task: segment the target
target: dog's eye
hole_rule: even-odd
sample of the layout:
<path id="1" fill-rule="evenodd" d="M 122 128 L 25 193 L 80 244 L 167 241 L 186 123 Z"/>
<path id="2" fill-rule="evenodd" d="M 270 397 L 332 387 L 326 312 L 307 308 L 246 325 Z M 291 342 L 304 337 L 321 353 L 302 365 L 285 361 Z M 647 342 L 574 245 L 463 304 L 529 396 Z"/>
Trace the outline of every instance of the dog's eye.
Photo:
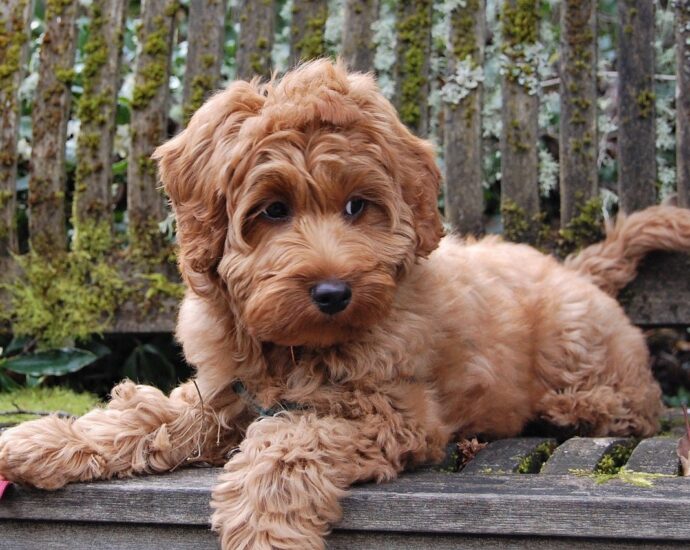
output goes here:
<path id="1" fill-rule="evenodd" d="M 364 210 L 366 201 L 361 198 L 353 198 L 346 203 L 344 212 L 347 217 L 353 218 L 357 216 Z"/>
<path id="2" fill-rule="evenodd" d="M 270 220 L 284 220 L 288 218 L 290 214 L 290 210 L 287 204 L 278 201 L 270 204 L 264 209 L 261 213 L 264 217 Z"/>

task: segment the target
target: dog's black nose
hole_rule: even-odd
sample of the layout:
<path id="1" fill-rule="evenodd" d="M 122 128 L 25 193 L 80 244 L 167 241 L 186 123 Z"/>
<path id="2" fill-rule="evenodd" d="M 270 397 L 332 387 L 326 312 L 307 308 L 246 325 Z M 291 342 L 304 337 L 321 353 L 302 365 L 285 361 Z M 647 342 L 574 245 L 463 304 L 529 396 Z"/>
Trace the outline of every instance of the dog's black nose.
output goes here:
<path id="1" fill-rule="evenodd" d="M 312 300 L 323 313 L 332 315 L 344 310 L 350 302 L 352 294 L 351 289 L 349 284 L 343 281 L 337 280 L 327 280 L 316 283 L 310 290 Z"/>

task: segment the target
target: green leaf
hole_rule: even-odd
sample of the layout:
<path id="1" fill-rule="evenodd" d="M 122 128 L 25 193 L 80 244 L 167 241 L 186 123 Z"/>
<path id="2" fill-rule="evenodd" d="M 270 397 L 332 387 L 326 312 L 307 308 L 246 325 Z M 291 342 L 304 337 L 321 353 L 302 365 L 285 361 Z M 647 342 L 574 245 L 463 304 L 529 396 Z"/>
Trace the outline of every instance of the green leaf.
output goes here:
<path id="1" fill-rule="evenodd" d="M 2 366 L 7 370 L 32 377 L 53 376 L 59 376 L 75 372 L 96 361 L 99 356 L 89 351 L 76 348 L 61 348 L 48 350 L 30 354 L 16 356 L 8 359 Z"/>

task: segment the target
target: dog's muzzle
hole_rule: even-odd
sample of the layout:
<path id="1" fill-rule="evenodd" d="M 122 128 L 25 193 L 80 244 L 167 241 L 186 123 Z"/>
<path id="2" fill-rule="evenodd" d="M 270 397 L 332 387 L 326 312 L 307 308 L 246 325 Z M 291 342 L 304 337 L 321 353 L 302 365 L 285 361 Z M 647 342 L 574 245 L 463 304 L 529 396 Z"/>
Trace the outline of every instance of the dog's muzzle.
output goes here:
<path id="1" fill-rule="evenodd" d="M 342 311 L 347 307 L 351 300 L 352 294 L 351 288 L 349 284 L 340 280 L 327 280 L 316 283 L 310 290 L 310 294 L 313 301 L 321 312 L 332 315 Z"/>

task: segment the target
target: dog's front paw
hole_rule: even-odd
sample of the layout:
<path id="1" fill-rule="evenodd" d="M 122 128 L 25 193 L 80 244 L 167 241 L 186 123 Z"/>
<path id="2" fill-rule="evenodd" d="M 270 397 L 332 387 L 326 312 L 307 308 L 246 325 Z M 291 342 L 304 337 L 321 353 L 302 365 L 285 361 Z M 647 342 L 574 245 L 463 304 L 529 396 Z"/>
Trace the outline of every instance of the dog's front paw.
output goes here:
<path id="1" fill-rule="evenodd" d="M 102 476 L 106 468 L 106 462 L 95 445 L 83 436 L 72 429 L 72 423 L 56 417 L 48 417 L 43 419 L 27 422 L 6 431 L 0 435 L 0 475 L 11 481 L 44 489 L 57 489 L 72 481 L 87 480 Z"/>

